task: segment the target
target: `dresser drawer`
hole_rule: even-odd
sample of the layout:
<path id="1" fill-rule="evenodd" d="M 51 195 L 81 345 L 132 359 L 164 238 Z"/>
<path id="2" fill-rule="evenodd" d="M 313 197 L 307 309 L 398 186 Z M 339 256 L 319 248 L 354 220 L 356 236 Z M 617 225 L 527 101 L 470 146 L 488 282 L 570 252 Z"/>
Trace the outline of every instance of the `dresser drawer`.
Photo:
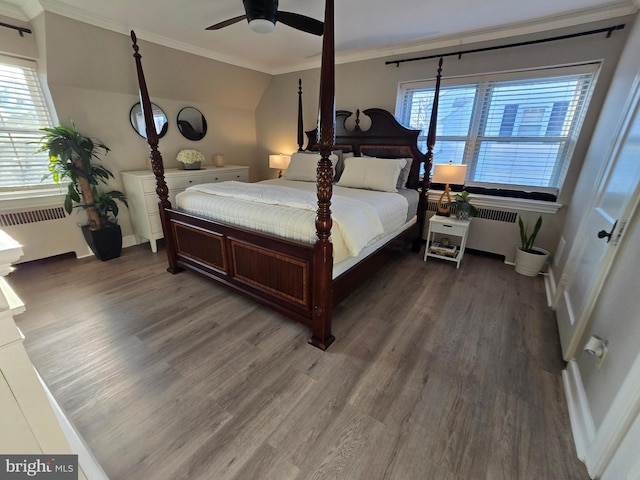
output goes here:
<path id="1" fill-rule="evenodd" d="M 159 213 L 155 213 L 157 214 L 150 214 L 149 217 L 151 232 L 152 234 L 161 235 L 162 233 L 162 226 Z"/>
<path id="2" fill-rule="evenodd" d="M 233 180 L 237 181 L 248 182 L 248 173 L 247 169 L 242 171 L 220 172 L 218 181 L 229 181 Z"/>
<path id="3" fill-rule="evenodd" d="M 175 190 L 183 190 L 192 185 L 207 183 L 212 183 L 217 181 L 218 176 L 212 173 L 207 172 L 206 174 L 194 175 L 184 175 L 173 177 L 167 177 L 166 180 L 168 187 L 170 191 Z"/>
<path id="4" fill-rule="evenodd" d="M 153 177 L 148 178 L 144 178 L 142 181 L 142 188 L 144 193 L 151 193 L 155 194 L 156 188 L 156 182 L 155 177 L 151 176 Z"/>
<path id="5" fill-rule="evenodd" d="M 163 237 L 159 212 L 158 199 L 156 192 L 156 180 L 152 171 L 141 171 L 122 172 L 125 189 L 129 202 L 129 209 L 134 229 L 138 243 L 140 238 L 150 240 L 152 251 L 157 251 L 156 240 Z M 165 170 L 165 179 L 168 190 L 168 199 L 174 208 L 176 207 L 175 196 L 189 187 L 193 185 L 233 180 L 248 182 L 248 167 L 230 165 L 218 168 L 212 166 L 208 166 L 199 170 L 188 170 L 171 168 Z"/>

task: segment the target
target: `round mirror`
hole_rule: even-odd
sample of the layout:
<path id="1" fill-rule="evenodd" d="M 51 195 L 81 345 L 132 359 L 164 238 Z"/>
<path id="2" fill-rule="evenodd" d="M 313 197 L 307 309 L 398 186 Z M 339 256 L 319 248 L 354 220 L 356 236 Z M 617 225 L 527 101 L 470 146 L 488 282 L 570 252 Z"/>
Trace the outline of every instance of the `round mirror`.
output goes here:
<path id="1" fill-rule="evenodd" d="M 140 103 L 134 104 L 130 111 L 130 121 L 132 126 L 139 135 L 146 139 L 146 130 L 144 117 Z M 152 107 L 153 119 L 158 137 L 161 138 L 166 134 L 168 127 L 168 121 L 165 112 L 158 106 L 152 103 Z"/>
<path id="2" fill-rule="evenodd" d="M 207 131 L 207 125 L 206 120 L 200 111 L 192 107 L 185 107 L 178 113 L 177 120 L 178 129 L 185 138 L 195 141 L 201 140 L 205 135 Z"/>

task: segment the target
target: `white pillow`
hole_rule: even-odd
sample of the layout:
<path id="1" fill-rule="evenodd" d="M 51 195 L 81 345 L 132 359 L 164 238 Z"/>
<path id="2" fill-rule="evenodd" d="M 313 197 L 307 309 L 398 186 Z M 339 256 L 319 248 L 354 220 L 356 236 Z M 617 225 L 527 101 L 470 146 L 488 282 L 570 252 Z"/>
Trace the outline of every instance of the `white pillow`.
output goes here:
<path id="1" fill-rule="evenodd" d="M 310 152 L 296 152 L 291 155 L 291 160 L 289 165 L 283 176 L 284 179 L 291 180 L 316 182 L 317 176 L 317 164 L 321 157 L 320 153 Z M 333 165 L 333 175 L 335 175 L 335 169 L 338 159 L 337 155 L 332 155 L 329 157 Z"/>
<path id="2" fill-rule="evenodd" d="M 345 167 L 339 181 L 336 185 L 344 187 L 357 188 L 382 191 L 385 192 L 397 192 L 397 183 L 399 175 L 402 169 L 406 164 L 406 159 L 383 159 L 372 157 L 353 157 L 345 159 Z"/>
<path id="3" fill-rule="evenodd" d="M 413 161 L 413 157 L 408 157 L 410 158 L 405 158 L 405 165 L 400 172 L 396 186 L 398 190 L 402 189 L 406 189 L 406 184 L 408 180 L 410 174 L 411 168 Z M 382 158 L 380 157 L 373 157 L 363 154 L 362 157 L 371 158 Z"/>

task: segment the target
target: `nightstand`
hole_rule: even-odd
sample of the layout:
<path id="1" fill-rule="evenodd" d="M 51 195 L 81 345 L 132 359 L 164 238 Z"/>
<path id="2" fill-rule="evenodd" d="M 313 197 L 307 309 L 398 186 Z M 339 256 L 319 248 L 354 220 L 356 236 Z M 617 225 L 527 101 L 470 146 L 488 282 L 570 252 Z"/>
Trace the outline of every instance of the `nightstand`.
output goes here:
<path id="1" fill-rule="evenodd" d="M 152 252 L 157 252 L 157 240 L 163 238 L 163 233 L 160 219 L 155 176 L 149 169 L 140 171 L 126 171 L 121 173 L 127 198 L 129 202 L 129 209 L 137 243 L 141 243 L 145 239 L 150 241 Z M 174 208 L 176 194 L 195 184 L 212 183 L 231 180 L 247 182 L 249 167 L 228 165 L 223 167 L 206 166 L 199 170 L 187 170 L 171 168 L 165 170 L 165 178 L 169 191 L 169 200 Z"/>
<path id="2" fill-rule="evenodd" d="M 470 222 L 470 220 L 463 220 L 451 217 L 433 215 L 429 220 L 429 226 L 425 250 L 424 261 L 426 261 L 428 257 L 432 257 L 455 262 L 458 268 L 464 254 Z M 457 241 L 443 242 L 444 237 L 453 240 L 449 237 L 456 237 Z M 440 234 L 440 241 L 435 242 L 436 234 Z"/>

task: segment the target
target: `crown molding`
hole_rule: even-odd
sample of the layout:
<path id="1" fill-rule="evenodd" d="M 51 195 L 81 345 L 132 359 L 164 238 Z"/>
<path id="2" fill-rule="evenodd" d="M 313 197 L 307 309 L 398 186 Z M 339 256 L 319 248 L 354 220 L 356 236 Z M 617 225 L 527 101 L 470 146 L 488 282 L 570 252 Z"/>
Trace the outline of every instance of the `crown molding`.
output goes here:
<path id="1" fill-rule="evenodd" d="M 625 0 L 623 1 L 597 7 L 570 12 L 562 15 L 541 18 L 488 29 L 484 29 L 449 35 L 440 36 L 409 42 L 395 44 L 375 49 L 364 49 L 357 51 L 336 52 L 335 64 L 342 64 L 387 57 L 410 54 L 454 47 L 460 47 L 476 43 L 499 40 L 507 38 L 544 32 L 559 29 L 636 14 L 640 9 L 640 0 Z M 320 52 L 317 58 L 294 66 L 275 70 L 268 73 L 275 74 L 282 74 L 319 67 L 320 63 Z"/>
<path id="2" fill-rule="evenodd" d="M 22 21 L 26 22 L 28 20 L 26 16 L 22 10 L 17 7 L 10 5 L 0 3 L 0 15 Z"/>
<path id="3" fill-rule="evenodd" d="M 622 0 L 605 5 L 578 10 L 561 15 L 551 16 L 489 29 L 484 29 L 456 34 L 433 37 L 381 47 L 341 52 L 338 47 L 335 60 L 336 64 L 342 64 L 379 58 L 392 57 L 455 47 L 537 33 L 635 14 L 640 10 L 640 0 Z M 58 0 L 0 0 L 0 14 L 28 22 L 44 10 L 128 36 L 132 29 L 136 31 L 136 35 L 141 39 L 167 47 L 240 67 L 275 75 L 311 69 L 320 67 L 320 52 L 304 61 L 296 64 L 280 68 L 271 68 L 175 40 L 168 37 L 138 29 L 134 25 L 122 23 L 90 13 L 82 9 L 70 6 Z"/>
<path id="4" fill-rule="evenodd" d="M 0 0 L 0 14 L 5 15 L 18 20 L 29 22 L 44 11 L 44 10 L 39 0 Z"/>
<path id="5" fill-rule="evenodd" d="M 104 29 L 129 36 L 131 31 L 134 30 L 138 39 L 140 39 L 163 46 L 236 66 L 267 73 L 263 66 L 252 64 L 254 63 L 239 61 L 237 58 L 185 43 L 160 35 L 137 28 L 131 24 L 126 24 L 110 19 L 90 13 L 84 10 L 69 6 L 57 0 L 39 0 L 46 11 L 63 16 Z"/>

